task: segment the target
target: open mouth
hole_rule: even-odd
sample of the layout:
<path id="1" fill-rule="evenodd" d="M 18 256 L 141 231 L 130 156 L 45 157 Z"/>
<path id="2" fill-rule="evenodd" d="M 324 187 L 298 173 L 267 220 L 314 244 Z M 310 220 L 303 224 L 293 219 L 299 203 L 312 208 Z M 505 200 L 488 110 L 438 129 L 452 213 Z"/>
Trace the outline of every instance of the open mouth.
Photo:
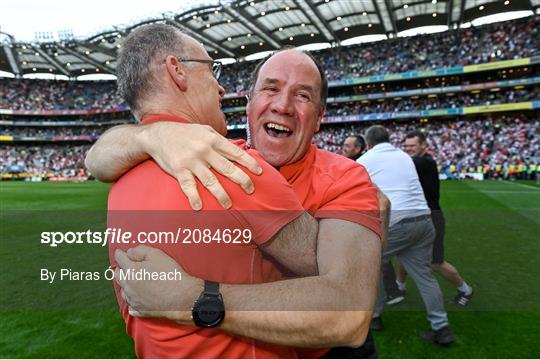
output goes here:
<path id="1" fill-rule="evenodd" d="M 268 123 L 264 125 L 265 130 L 270 136 L 278 138 L 284 138 L 289 136 L 292 134 L 292 130 L 287 127 L 286 126 L 274 123 Z"/>

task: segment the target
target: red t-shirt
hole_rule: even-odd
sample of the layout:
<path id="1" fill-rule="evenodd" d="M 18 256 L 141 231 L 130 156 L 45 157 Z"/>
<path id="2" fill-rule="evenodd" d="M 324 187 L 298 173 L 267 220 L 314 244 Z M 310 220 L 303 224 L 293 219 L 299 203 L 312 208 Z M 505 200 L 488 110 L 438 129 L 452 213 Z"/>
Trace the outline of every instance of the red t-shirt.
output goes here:
<path id="1" fill-rule="evenodd" d="M 356 162 L 342 156 L 318 149 L 312 144 L 305 157 L 296 163 L 280 167 L 280 172 L 292 186 L 303 205 L 305 209 L 311 212 L 315 218 L 330 218 L 346 220 L 357 223 L 371 230 L 380 237 L 381 231 L 380 215 L 377 191 L 364 167 Z M 330 349 L 297 349 L 298 357 L 303 358 L 320 358 Z"/>
<path id="2" fill-rule="evenodd" d="M 346 220 L 357 223 L 369 229 L 380 236 L 381 226 L 377 191 L 364 167 L 356 162 L 339 155 L 318 148 L 312 144 L 306 155 L 299 162 L 281 167 L 279 171 L 293 188 L 304 208 L 312 213 L 315 218 L 332 218 Z"/>
<path id="3" fill-rule="evenodd" d="M 258 246 L 268 241 L 285 225 L 302 214 L 303 209 L 291 187 L 276 170 L 266 163 L 255 150 L 247 150 L 263 168 L 263 176 L 250 176 L 255 186 L 254 195 L 248 195 L 236 184 L 219 174 L 215 174 L 233 201 L 233 207 L 229 210 L 224 210 L 210 193 L 199 182 L 197 186 L 204 208 L 199 212 L 192 211 L 188 201 L 175 178 L 167 174 L 152 160 L 145 161 L 122 176 L 110 191 L 108 205 L 108 227 L 119 228 L 147 239 L 150 232 L 168 232 L 176 236 L 178 228 L 193 230 L 192 235 L 185 244 L 185 233 L 180 233 L 180 240 L 175 243 L 146 244 L 161 249 L 174 259 L 190 274 L 200 278 L 226 283 L 250 284 L 282 280 L 282 275 L 271 261 L 264 257 Z M 145 358 L 292 358 L 297 357 L 295 349 L 267 344 L 251 339 L 235 336 L 217 329 L 205 329 L 194 326 L 180 326 L 173 321 L 151 318 L 136 318 L 129 315 L 126 302 L 120 297 L 119 288 L 115 283 L 115 289 L 128 334 L 133 337 L 137 356 Z M 251 241 L 247 244 L 226 243 L 210 240 L 206 243 L 195 235 L 197 229 L 201 230 L 207 228 L 214 236 L 217 230 L 250 229 Z M 109 254 L 112 267 L 116 266 L 113 253 L 117 249 L 125 250 L 141 243 L 136 241 L 131 244 L 109 244 Z M 144 119 L 143 124 L 162 120 L 184 122 L 188 121 L 167 115 L 157 115 Z M 240 242 L 247 238 L 241 235 Z"/>

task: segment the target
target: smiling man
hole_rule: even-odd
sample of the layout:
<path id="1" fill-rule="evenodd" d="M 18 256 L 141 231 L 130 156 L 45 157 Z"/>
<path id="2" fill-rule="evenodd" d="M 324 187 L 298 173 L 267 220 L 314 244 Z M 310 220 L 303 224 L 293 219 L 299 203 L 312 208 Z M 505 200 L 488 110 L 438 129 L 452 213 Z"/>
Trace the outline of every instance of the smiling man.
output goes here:
<path id="1" fill-rule="evenodd" d="M 108 202 L 108 224 L 110 228 L 120 228 L 133 234 L 139 241 L 151 232 L 176 232 L 177 228 L 197 230 L 203 227 L 214 232 L 243 228 L 243 237 L 249 237 L 249 244 L 236 245 L 225 241 L 195 243 L 196 237 L 187 241 L 183 231 L 182 241 L 156 243 L 151 250 L 168 255 L 169 263 L 179 263 L 194 275 L 207 280 L 199 291 L 204 299 L 219 290 L 219 283 L 250 284 L 280 280 L 282 276 L 277 266 L 282 266 L 292 272 L 304 275 L 317 274 L 315 250 L 318 225 L 315 220 L 305 213 L 291 188 L 277 171 L 261 160 L 264 174 L 252 180 L 258 188 L 272 188 L 272 192 L 260 192 L 250 197 L 228 180 L 221 179 L 223 186 L 238 200 L 229 211 L 215 212 L 222 207 L 205 191 L 200 192 L 205 204 L 202 212 L 195 213 L 174 180 L 151 159 L 129 170 L 110 190 Z M 224 91 L 216 79 L 219 75 L 219 64 L 212 60 L 198 42 L 173 27 L 165 25 L 147 25 L 134 30 L 124 41 L 117 68 L 119 91 L 130 106 L 137 119 L 144 125 L 166 122 L 173 123 L 209 125 L 222 134 L 226 133 L 225 118 L 219 108 Z M 133 338 L 137 355 L 144 358 L 229 357 L 296 357 L 294 349 L 234 336 L 213 328 L 223 320 L 222 315 L 208 320 L 204 301 L 198 302 L 199 312 L 194 312 L 196 326 L 181 326 L 171 320 L 135 318 L 128 312 L 129 294 L 116 285 L 116 293 L 128 334 Z M 134 245 L 124 243 L 110 242 L 109 247 L 111 266 L 123 265 L 122 257 L 116 256 Z M 163 269 L 145 273 L 160 274 L 178 274 L 182 272 Z M 256 159 L 261 157 L 253 151 L 249 150 Z M 267 216 L 252 216 L 261 212 Z M 129 144 L 130 138 L 121 140 Z M 268 261 L 270 255 L 275 261 Z M 162 261 L 160 267 L 168 264 Z"/>
<path id="2" fill-rule="evenodd" d="M 247 286 L 220 284 L 227 314 L 219 328 L 232 333 L 284 346 L 301 347 L 359 346 L 364 342 L 368 329 L 375 298 L 381 249 L 380 235 L 381 229 L 377 191 L 363 167 L 348 159 L 316 148 L 311 142 L 313 135 L 319 128 L 326 104 L 327 82 L 321 66 L 309 56 L 297 50 L 283 50 L 262 61 L 253 73 L 247 110 L 252 144 L 267 162 L 274 166 L 293 188 L 304 209 L 309 210 L 319 222 L 317 244 L 318 276 L 291 279 Z M 109 131 L 94 147 L 89 155 L 88 162 L 94 170 L 108 179 L 115 179 L 128 167 L 136 164 L 133 158 L 153 157 L 167 169 L 177 168 L 177 155 L 174 150 L 181 148 L 183 153 L 196 146 L 189 129 L 180 124 L 155 124 L 144 128 L 126 127 Z M 136 316 L 166 317 L 186 325 L 194 325 L 189 312 L 172 310 L 190 308 L 201 292 L 204 281 L 185 275 L 180 282 L 157 284 L 150 289 L 147 284 L 128 281 L 120 283 Z M 116 253 L 122 268 L 137 268 L 154 269 L 170 263 L 170 259 L 161 252 L 139 247 L 133 254 Z M 211 145 L 191 156 L 190 170 L 196 172 L 198 168 L 204 184 L 215 184 L 213 178 L 199 169 L 208 168 Z M 134 139 L 127 148 L 115 146 L 115 139 L 126 137 Z M 215 148 L 224 140 L 212 135 Z M 225 161 L 224 173 L 230 174 L 234 171 Z M 329 351 L 324 349 L 307 356 L 321 356 Z M 118 158 L 118 164 L 110 163 L 110 154 Z M 266 190 L 255 186 L 255 194 Z M 273 310 L 269 311 L 239 311 L 235 310 Z M 162 135 L 156 144 L 156 134 Z M 174 176 L 178 178 L 178 172 L 173 171 Z"/>
<path id="3" fill-rule="evenodd" d="M 314 102 L 327 101 L 319 98 L 322 91 L 322 86 L 327 87 L 327 83 L 316 82 L 303 79 L 317 79 L 318 71 L 311 58 L 298 51 L 288 50 L 277 54 L 255 70 L 254 76 L 258 76 L 249 89 L 250 97 L 246 110 L 250 124 L 250 134 L 253 146 L 262 153 L 265 161 L 276 167 L 296 163 L 304 157 L 311 144 L 313 134 L 319 130 L 320 122 L 324 114 L 324 106 L 313 106 Z M 293 86 L 285 86 L 294 81 L 285 77 L 283 69 L 296 68 L 299 72 L 293 75 L 297 83 Z"/>

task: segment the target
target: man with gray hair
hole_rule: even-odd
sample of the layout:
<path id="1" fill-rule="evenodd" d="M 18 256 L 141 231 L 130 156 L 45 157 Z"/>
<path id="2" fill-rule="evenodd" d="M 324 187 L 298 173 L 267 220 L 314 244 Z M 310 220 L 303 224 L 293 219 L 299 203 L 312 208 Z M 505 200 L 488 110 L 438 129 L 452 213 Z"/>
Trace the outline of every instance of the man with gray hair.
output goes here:
<path id="1" fill-rule="evenodd" d="M 431 255 L 435 234 L 430 214 L 414 164 L 410 156 L 390 144 L 388 131 L 383 126 L 375 125 L 368 128 L 365 135 L 368 151 L 356 161 L 365 166 L 372 180 L 389 199 L 392 205 L 390 214 L 389 229 L 386 246 L 383 252 L 382 264 L 388 263 L 395 255 L 415 282 L 419 290 L 427 311 L 427 316 L 433 330 L 421 334 L 422 339 L 442 345 L 450 344 L 453 339 L 443 301 L 442 293 L 438 283 L 433 274 L 431 267 Z M 382 322 L 381 317 L 384 301 L 381 283 L 379 290 L 372 325 L 372 330 L 382 330 Z"/>
<path id="2" fill-rule="evenodd" d="M 132 249 L 137 244 L 110 242 L 109 254 L 112 267 L 116 269 L 115 290 L 128 334 L 133 337 L 137 356 L 145 358 L 196 358 L 296 357 L 296 351 L 290 347 L 272 345 L 252 339 L 246 339 L 215 328 L 224 318 L 223 303 L 219 290 L 219 282 L 245 284 L 271 282 L 282 278 L 277 266 L 282 266 L 299 275 L 313 275 L 317 273 L 316 242 L 318 227 L 317 222 L 305 212 L 294 192 L 279 173 L 265 162 L 253 150 L 248 150 L 264 170 L 264 174 L 251 180 L 259 189 L 270 189 L 249 196 L 231 181 L 216 174 L 222 185 L 236 201 L 230 212 L 225 210 L 207 191 L 200 191 L 205 206 L 201 212 L 194 213 L 175 180 L 162 170 L 154 160 L 147 160 L 127 172 L 112 186 L 108 201 L 108 226 L 135 234 L 133 238 L 140 239 L 139 235 L 158 230 L 163 233 L 178 229 L 200 230 L 201 226 L 215 230 L 240 229 L 249 231 L 250 245 L 241 246 L 219 241 L 203 244 L 187 241 L 153 243 L 151 248 L 142 246 Z M 136 28 L 125 40 L 118 61 L 118 89 L 141 124 L 145 125 L 163 121 L 180 123 L 209 125 L 220 134 L 226 134 L 225 118 L 219 107 L 225 90 L 217 82 L 220 64 L 211 59 L 200 43 L 170 25 L 154 24 Z M 117 267 L 124 268 L 129 256 L 142 260 L 147 254 L 166 253 L 179 264 L 206 281 L 192 312 L 171 304 L 168 311 L 188 312 L 194 316 L 188 327 L 170 320 L 134 317 L 129 304 L 130 295 L 120 287 L 126 280 Z M 119 139 L 127 144 L 135 140 L 131 136 Z M 254 211 L 262 211 L 266 216 L 253 216 Z M 148 283 L 152 286 L 161 281 L 153 278 Z M 274 258 L 278 263 L 269 261 L 267 256 Z M 175 273 L 183 274 L 177 266 Z"/>
<path id="3" fill-rule="evenodd" d="M 263 61 L 254 76 L 255 83 L 247 110 L 254 146 L 269 163 L 278 168 L 285 180 L 289 181 L 296 195 L 318 220 L 317 249 L 319 275 L 243 286 L 239 282 L 220 285 L 228 314 L 218 328 L 234 334 L 250 345 L 256 339 L 270 343 L 303 348 L 326 347 L 303 356 L 316 357 L 325 354 L 332 357 L 341 356 L 343 351 L 355 357 L 375 355 L 373 348 L 368 348 L 369 355 L 357 347 L 362 344 L 367 334 L 375 300 L 381 247 L 382 230 L 377 191 L 364 168 L 340 156 L 320 150 L 310 144 L 323 116 L 327 94 L 326 77 L 319 62 L 298 50 L 282 50 Z M 175 168 L 177 157 L 189 152 L 194 159 L 192 171 L 205 185 L 223 182 L 211 172 L 216 181 L 207 182 L 198 169 L 208 170 L 221 162 L 208 161 L 208 144 L 202 147 L 191 129 L 197 125 L 169 124 L 167 131 L 153 130 L 161 124 L 109 130 L 88 154 L 87 163 L 94 164 L 93 169 L 100 171 L 102 179 L 116 179 L 129 167 L 117 166 L 131 161 L 131 167 L 137 165 L 133 157 L 148 158 L 149 151 L 165 169 Z M 194 273 L 188 268 L 190 275 L 183 273 L 182 280 L 170 285 L 127 281 L 120 285 L 137 316 L 152 318 L 160 317 L 170 319 L 184 325 L 194 325 L 189 312 L 180 310 L 191 307 L 201 292 L 203 275 Z M 171 269 L 181 267 L 166 254 L 138 249 L 124 257 L 120 268 Z M 275 193 L 275 188 L 258 184 L 255 192 L 278 198 L 284 197 Z M 295 357 L 287 354 L 228 354 L 232 357 Z M 119 147 L 117 141 L 126 137 L 139 137 L 146 132 L 145 140 Z M 311 257 L 311 244 L 296 244 L 303 236 L 290 237 L 293 247 L 304 247 Z M 326 353 L 332 345 L 358 348 L 337 349 L 340 354 Z M 229 143 L 224 138 L 214 135 L 214 144 Z M 289 252 L 289 261 L 306 260 Z M 173 177 L 184 183 L 177 171 L 172 171 Z M 202 191 L 200 184 L 195 183 L 194 191 Z M 233 311 L 254 309 L 279 311 Z M 159 134 L 159 141 L 147 141 Z M 231 166 L 227 166 L 224 172 L 230 175 Z M 203 198 L 204 210 L 208 200 Z M 236 206 L 239 199 L 233 198 Z"/>

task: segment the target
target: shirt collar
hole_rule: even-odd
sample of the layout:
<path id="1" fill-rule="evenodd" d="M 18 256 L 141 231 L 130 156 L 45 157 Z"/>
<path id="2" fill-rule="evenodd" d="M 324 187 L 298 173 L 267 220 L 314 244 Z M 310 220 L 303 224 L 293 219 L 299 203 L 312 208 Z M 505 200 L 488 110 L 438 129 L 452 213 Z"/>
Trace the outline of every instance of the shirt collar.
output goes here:
<path id="1" fill-rule="evenodd" d="M 376 145 L 371 149 L 373 150 L 379 150 L 390 149 L 394 148 L 390 143 L 386 142 L 385 143 L 381 143 Z"/>
<path id="2" fill-rule="evenodd" d="M 305 169 L 310 167 L 314 163 L 316 155 L 317 147 L 313 144 L 311 144 L 306 154 L 298 161 L 292 164 L 285 165 L 280 167 L 279 171 L 284 178 L 289 182 L 291 182 Z"/>
<path id="3" fill-rule="evenodd" d="M 146 125 L 161 121 L 166 121 L 184 123 L 190 124 L 192 122 L 188 120 L 174 115 L 166 114 L 152 114 L 148 116 L 147 116 L 142 119 L 141 124 Z"/>

